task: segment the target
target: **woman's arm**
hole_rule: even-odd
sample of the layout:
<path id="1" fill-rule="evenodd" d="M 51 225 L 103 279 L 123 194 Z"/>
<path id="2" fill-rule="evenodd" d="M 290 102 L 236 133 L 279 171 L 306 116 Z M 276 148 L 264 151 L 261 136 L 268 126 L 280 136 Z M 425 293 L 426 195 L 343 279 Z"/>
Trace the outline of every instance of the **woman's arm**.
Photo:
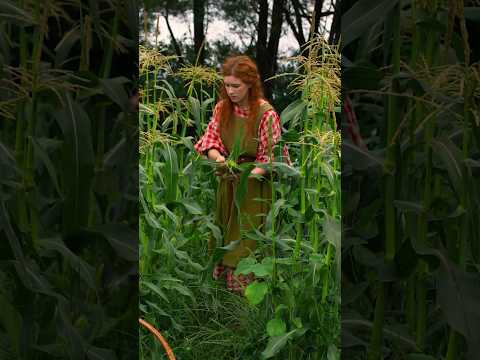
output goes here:
<path id="1" fill-rule="evenodd" d="M 217 160 L 218 155 L 224 157 L 226 153 L 227 153 L 220 136 L 218 116 L 218 110 L 219 104 L 217 104 L 214 110 L 211 121 L 210 121 L 204 134 L 194 146 L 194 147 L 198 154 L 206 155 L 213 160 Z"/>
<path id="2" fill-rule="evenodd" d="M 281 134 L 281 123 L 278 114 L 272 109 L 265 112 L 259 124 L 258 135 L 259 142 L 257 150 L 256 163 L 269 163 L 271 156 L 273 162 L 273 146 L 279 141 Z M 258 167 L 256 167 L 252 170 L 252 174 L 264 175 L 268 172 L 266 170 Z M 287 163 L 289 163 L 288 152 L 285 145 L 283 153 L 286 158 Z"/>

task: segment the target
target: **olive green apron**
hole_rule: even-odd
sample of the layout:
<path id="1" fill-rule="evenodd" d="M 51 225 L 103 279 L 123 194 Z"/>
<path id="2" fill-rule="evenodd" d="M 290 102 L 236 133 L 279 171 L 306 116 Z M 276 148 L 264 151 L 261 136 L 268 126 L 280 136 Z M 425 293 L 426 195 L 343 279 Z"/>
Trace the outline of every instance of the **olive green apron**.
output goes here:
<path id="1" fill-rule="evenodd" d="M 235 194 L 239 181 L 238 177 L 220 177 L 216 198 L 216 221 L 222 232 L 223 238 L 223 247 L 236 240 L 240 240 L 239 244 L 233 249 L 225 253 L 223 259 L 223 264 L 234 268 L 242 258 L 247 256 L 256 249 L 256 240 L 241 238 L 241 230 L 247 231 L 253 229 L 260 229 L 265 222 L 267 212 L 268 214 L 271 197 L 271 182 L 254 178 L 248 178 L 248 184 L 246 194 L 240 205 L 240 216 L 234 202 Z M 243 162 L 254 162 L 256 157 L 258 142 L 257 136 L 259 124 L 264 112 L 272 108 L 270 104 L 265 103 L 260 106 L 253 131 L 253 136 L 246 135 L 246 119 L 233 115 L 229 128 L 221 131 L 221 137 L 223 144 L 230 154 L 235 142 L 235 136 L 241 135 L 241 145 Z M 214 240 L 210 241 L 210 249 L 213 249 Z"/>

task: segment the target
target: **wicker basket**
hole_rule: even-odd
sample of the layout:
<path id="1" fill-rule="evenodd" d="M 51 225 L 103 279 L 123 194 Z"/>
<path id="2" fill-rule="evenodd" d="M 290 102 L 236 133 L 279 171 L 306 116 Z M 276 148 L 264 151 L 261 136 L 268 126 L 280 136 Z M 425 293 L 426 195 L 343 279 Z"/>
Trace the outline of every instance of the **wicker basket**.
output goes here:
<path id="1" fill-rule="evenodd" d="M 140 318 L 139 319 L 139 323 L 145 328 L 151 332 L 162 345 L 165 350 L 166 353 L 169 360 L 176 360 L 172 350 L 166 341 L 158 330 L 153 326 L 144 320 Z"/>

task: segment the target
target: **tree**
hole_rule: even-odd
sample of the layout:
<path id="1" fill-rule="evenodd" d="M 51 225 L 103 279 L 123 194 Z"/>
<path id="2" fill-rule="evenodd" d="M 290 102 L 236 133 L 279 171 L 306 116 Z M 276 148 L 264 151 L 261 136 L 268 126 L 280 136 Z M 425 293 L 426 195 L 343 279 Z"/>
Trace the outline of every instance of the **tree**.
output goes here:
<path id="1" fill-rule="evenodd" d="M 257 19 L 258 11 L 257 7 L 258 5 L 258 1 L 250 0 L 223 0 L 217 4 L 218 11 L 216 16 L 220 17 L 226 21 L 229 26 L 229 30 L 243 46 L 245 52 L 251 49 L 256 47 L 257 37 L 258 17 Z"/>
<path id="2" fill-rule="evenodd" d="M 179 63 L 184 63 L 184 54 L 182 52 L 181 47 L 175 36 L 175 32 L 170 23 L 170 17 L 173 16 L 183 15 L 193 9 L 194 47 L 195 52 L 198 56 L 198 64 L 204 64 L 205 58 L 205 17 L 207 9 L 207 0 L 145 0 L 143 9 L 144 13 L 144 31 L 148 31 L 151 26 L 149 13 L 154 12 L 159 12 L 155 18 L 157 27 L 156 34 L 158 36 L 158 24 L 161 15 L 165 20 L 166 24 L 175 53 L 179 59 Z"/>
<path id="3" fill-rule="evenodd" d="M 268 35 L 268 0 L 260 0 L 258 3 L 258 18 L 257 33 L 256 56 L 257 63 L 261 77 L 264 83 L 269 78 L 276 74 L 277 68 L 278 47 L 282 29 L 284 8 L 285 0 L 274 0 L 271 15 L 271 22 L 270 31 Z M 271 100 L 272 96 L 272 86 L 265 86 L 265 96 Z"/>
<path id="4" fill-rule="evenodd" d="M 323 12 L 323 8 L 325 4 L 325 0 L 315 0 L 312 9 L 310 10 L 305 1 L 291 0 L 285 4 L 284 11 L 285 19 L 297 40 L 301 51 L 304 52 L 306 43 L 315 34 L 320 34 L 319 28 L 322 18 L 333 15 L 335 12 L 330 9 Z M 309 32 L 307 36 L 304 31 L 304 19 L 310 24 Z M 330 2 L 330 6 L 334 6 L 333 2 Z"/>
<path id="5" fill-rule="evenodd" d="M 148 30 L 149 26 L 148 22 L 149 18 L 148 13 L 158 12 L 159 13 L 156 18 L 157 24 L 157 32 L 158 30 L 158 23 L 160 15 L 165 19 L 173 47 L 178 58 L 179 63 L 184 63 L 182 52 L 170 23 L 170 16 L 176 16 L 185 13 L 189 7 L 190 0 L 144 0 L 144 28 Z"/>
<path id="6" fill-rule="evenodd" d="M 331 27 L 329 33 L 329 38 L 328 42 L 331 44 L 336 44 L 339 42 L 341 33 L 341 28 L 340 24 L 341 24 L 340 20 L 342 12 L 341 11 L 341 7 L 343 7 L 339 4 L 335 4 L 334 7 L 334 13 Z"/>
<path id="7" fill-rule="evenodd" d="M 325 5 L 329 3 L 333 6 L 334 1 L 317 0 L 223 0 L 216 2 L 209 2 L 205 0 L 184 0 L 180 1 L 166 0 L 147 0 L 145 6 L 149 9 L 155 9 L 160 12 L 166 21 L 171 41 L 171 47 L 179 57 L 188 58 L 194 64 L 198 58 L 198 64 L 202 64 L 223 61 L 225 55 L 239 52 L 251 55 L 255 58 L 262 80 L 265 84 L 265 96 L 271 101 L 277 81 L 266 81 L 278 72 L 278 53 L 280 40 L 283 32 L 289 28 L 294 34 L 299 46 L 299 50 L 304 50 L 305 45 L 312 35 L 321 31 L 322 19 L 333 14 L 332 8 L 325 10 Z M 211 44 L 206 44 L 206 34 L 208 26 L 208 19 L 213 17 L 220 18 L 229 24 L 229 31 L 235 38 L 236 46 L 229 51 L 224 45 L 232 42 L 230 38 Z M 179 42 L 176 38 L 176 34 L 169 21 L 170 17 L 184 14 L 193 10 L 193 48 Z M 310 22 L 310 27 L 304 26 Z M 339 22 L 335 22 L 338 28 Z"/>
<path id="8" fill-rule="evenodd" d="M 205 38 L 205 32 L 204 27 L 206 4 L 206 0 L 193 0 L 193 11 L 194 33 L 194 44 L 195 54 L 197 54 L 198 64 L 204 64 L 205 58 L 205 44 L 204 46 Z"/>

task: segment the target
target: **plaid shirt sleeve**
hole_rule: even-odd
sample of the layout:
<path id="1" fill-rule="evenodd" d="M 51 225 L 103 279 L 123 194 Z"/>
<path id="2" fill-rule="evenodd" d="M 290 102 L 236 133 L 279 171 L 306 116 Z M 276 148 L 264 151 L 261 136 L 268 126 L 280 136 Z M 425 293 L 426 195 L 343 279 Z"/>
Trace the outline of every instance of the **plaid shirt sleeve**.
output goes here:
<path id="1" fill-rule="evenodd" d="M 204 134 L 198 141 L 194 146 L 194 148 L 198 153 L 205 156 L 207 151 L 213 148 L 218 150 L 223 156 L 227 155 L 227 152 L 223 144 L 221 139 L 219 127 L 218 110 L 219 105 L 217 104 L 214 109 L 211 121 L 210 121 Z"/>
<path id="2" fill-rule="evenodd" d="M 270 160 L 270 153 L 272 152 L 272 148 L 268 146 L 269 144 L 269 127 L 271 123 L 271 129 L 272 145 L 274 145 L 279 141 L 281 134 L 281 122 L 279 117 L 277 113 L 272 109 L 267 111 L 263 115 L 259 125 L 258 134 L 259 142 L 257 150 L 256 162 L 263 163 L 268 163 Z M 287 164 L 291 165 L 289 157 L 288 149 L 286 145 L 284 145 L 282 153 L 283 153 L 283 159 Z M 274 161 L 273 157 L 271 161 Z"/>

